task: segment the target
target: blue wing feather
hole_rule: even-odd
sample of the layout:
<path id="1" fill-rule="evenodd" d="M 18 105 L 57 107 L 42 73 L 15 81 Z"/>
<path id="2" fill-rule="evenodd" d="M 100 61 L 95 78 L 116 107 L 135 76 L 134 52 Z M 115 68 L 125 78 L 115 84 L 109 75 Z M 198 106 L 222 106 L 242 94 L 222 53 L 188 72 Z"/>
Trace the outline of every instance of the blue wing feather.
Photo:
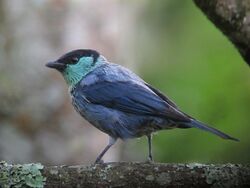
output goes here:
<path id="1" fill-rule="evenodd" d="M 159 117 L 164 118 L 168 118 L 177 121 L 181 121 L 186 122 L 190 121 L 188 117 L 176 109 L 148 88 L 138 84 L 128 81 L 109 82 L 105 81 L 99 81 L 91 85 L 85 86 L 77 87 L 80 91 L 86 98 L 86 99 L 92 103 L 115 109 L 123 112 L 140 115 L 147 115 Z"/>

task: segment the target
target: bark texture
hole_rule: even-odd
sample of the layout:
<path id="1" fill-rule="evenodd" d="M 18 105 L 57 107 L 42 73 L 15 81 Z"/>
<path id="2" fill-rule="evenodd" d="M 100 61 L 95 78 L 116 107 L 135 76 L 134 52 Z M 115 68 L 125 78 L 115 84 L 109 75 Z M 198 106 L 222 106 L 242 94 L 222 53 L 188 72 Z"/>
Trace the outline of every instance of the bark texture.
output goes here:
<path id="1" fill-rule="evenodd" d="M 40 164 L 13 165 L 9 165 L 5 163 L 0 163 L 0 187 L 45 187 L 52 188 L 63 187 L 67 188 L 76 187 L 250 187 L 250 165 L 225 164 L 221 165 L 207 165 L 194 163 L 190 164 L 172 164 L 150 163 L 131 163 L 121 162 L 119 163 L 108 163 L 99 165 L 79 166 L 64 166 L 44 167 Z"/>
<path id="2" fill-rule="evenodd" d="M 236 47 L 239 51 L 244 60 L 250 65 L 250 0 L 193 0 L 195 3 L 207 16 L 230 40 Z"/>

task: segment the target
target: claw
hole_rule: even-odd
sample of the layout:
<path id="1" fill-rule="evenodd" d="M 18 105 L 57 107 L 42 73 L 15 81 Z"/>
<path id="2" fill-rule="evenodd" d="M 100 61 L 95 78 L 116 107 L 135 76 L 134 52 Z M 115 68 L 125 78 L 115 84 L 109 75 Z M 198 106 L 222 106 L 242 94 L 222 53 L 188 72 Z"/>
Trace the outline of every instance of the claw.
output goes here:
<path id="1" fill-rule="evenodd" d="M 151 156 L 150 155 L 146 161 L 146 163 L 150 163 L 150 164 L 154 162 Z"/>
<path id="2" fill-rule="evenodd" d="M 101 159 L 97 159 L 94 164 L 104 164 L 104 161 Z"/>

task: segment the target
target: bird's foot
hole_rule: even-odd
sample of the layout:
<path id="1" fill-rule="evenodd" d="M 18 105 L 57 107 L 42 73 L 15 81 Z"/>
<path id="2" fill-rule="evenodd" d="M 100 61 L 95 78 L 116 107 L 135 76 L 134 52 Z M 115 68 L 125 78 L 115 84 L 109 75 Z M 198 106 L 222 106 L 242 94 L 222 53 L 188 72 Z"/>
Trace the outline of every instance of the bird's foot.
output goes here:
<path id="1" fill-rule="evenodd" d="M 94 164 L 104 164 L 104 161 L 101 159 L 97 159 Z"/>
<path id="2" fill-rule="evenodd" d="M 147 160 L 146 159 L 146 163 L 153 163 L 154 162 L 152 156 L 149 156 Z"/>

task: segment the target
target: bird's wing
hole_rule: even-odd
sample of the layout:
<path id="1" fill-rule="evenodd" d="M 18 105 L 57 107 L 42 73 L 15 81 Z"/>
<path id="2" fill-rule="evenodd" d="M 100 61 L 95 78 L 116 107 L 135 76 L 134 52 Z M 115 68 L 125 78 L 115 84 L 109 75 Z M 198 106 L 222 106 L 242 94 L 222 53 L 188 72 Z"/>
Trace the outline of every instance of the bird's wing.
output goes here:
<path id="1" fill-rule="evenodd" d="M 164 100 L 153 91 L 145 85 L 141 85 L 130 81 L 116 82 L 99 81 L 91 85 L 85 86 L 80 86 L 77 92 L 80 92 L 89 102 L 128 113 L 140 115 L 147 115 L 154 116 L 171 119 L 177 121 L 189 122 L 190 120 L 189 118 L 177 109 L 175 107 L 172 102 Z"/>
<path id="2" fill-rule="evenodd" d="M 158 90 L 153 87 L 147 83 L 144 84 L 149 88 L 156 94 L 170 105 L 175 108 L 178 109 L 177 105 L 172 101 L 168 98 L 162 93 Z"/>

